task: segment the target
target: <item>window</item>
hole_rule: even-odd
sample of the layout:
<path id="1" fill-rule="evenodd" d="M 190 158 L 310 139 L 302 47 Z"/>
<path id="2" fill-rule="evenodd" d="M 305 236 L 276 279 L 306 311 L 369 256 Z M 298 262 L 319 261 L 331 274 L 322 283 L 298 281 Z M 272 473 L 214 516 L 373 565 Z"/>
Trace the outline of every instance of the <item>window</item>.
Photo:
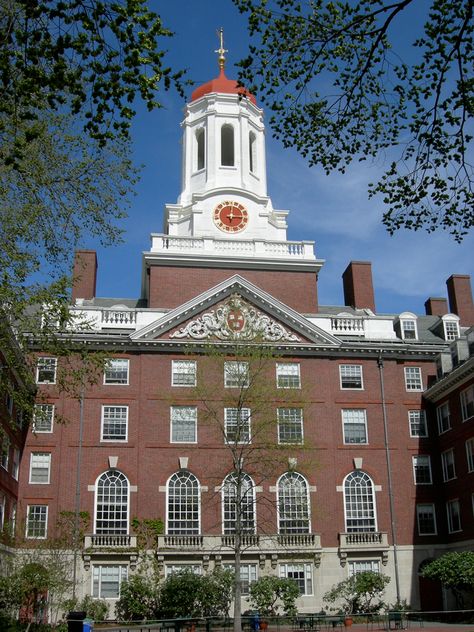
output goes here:
<path id="1" fill-rule="evenodd" d="M 474 416 L 474 385 L 471 385 L 469 388 L 461 392 L 460 396 L 462 415 L 462 420 L 464 421 Z"/>
<path id="2" fill-rule="evenodd" d="M 37 378 L 36 380 L 38 384 L 54 384 L 56 380 L 57 358 L 44 357 L 38 358 L 37 365 Z"/>
<path id="3" fill-rule="evenodd" d="M 447 511 L 448 527 L 448 531 L 451 533 L 462 531 L 461 527 L 460 506 L 459 500 L 455 499 L 447 502 L 446 505 Z"/>
<path id="4" fill-rule="evenodd" d="M 226 124 L 221 127 L 221 166 L 234 166 L 234 130 L 232 125 Z"/>
<path id="5" fill-rule="evenodd" d="M 254 132 L 249 132 L 249 168 L 251 173 L 255 172 L 256 168 L 256 136 Z"/>
<path id="6" fill-rule="evenodd" d="M 459 338 L 459 324 L 457 320 L 446 320 L 443 318 L 445 340 L 449 341 L 453 341 Z"/>
<path id="7" fill-rule="evenodd" d="M 33 452 L 30 457 L 30 466 L 29 483 L 34 484 L 50 484 L 50 478 L 51 454 L 46 452 Z"/>
<path id="8" fill-rule="evenodd" d="M 431 466 L 430 457 L 429 455 L 417 455 L 412 457 L 413 461 L 414 481 L 415 485 L 425 485 L 432 484 Z"/>
<path id="9" fill-rule="evenodd" d="M 4 434 L 2 441 L 0 459 L 0 466 L 8 471 L 10 452 L 11 443 L 9 437 Z"/>
<path id="10" fill-rule="evenodd" d="M 167 517 L 168 521 L 167 528 L 167 533 L 171 535 L 175 534 L 182 535 L 199 534 L 200 528 L 200 487 L 197 478 L 192 474 L 186 471 L 180 471 L 172 476 L 169 480 L 168 485 L 168 497 L 167 501 L 168 511 Z"/>
<path id="11" fill-rule="evenodd" d="M 196 386 L 196 362 L 187 360 L 172 360 L 172 386 L 187 386 L 192 387 Z"/>
<path id="12" fill-rule="evenodd" d="M 376 514 L 374 490 L 372 479 L 364 472 L 360 470 L 355 470 L 346 477 L 344 484 L 344 493 L 345 515 L 346 531 L 351 533 L 358 532 L 372 532 L 376 531 Z"/>
<path id="13" fill-rule="evenodd" d="M 129 383 L 129 360 L 127 359 L 114 358 L 108 360 L 105 368 L 104 379 L 104 384 L 113 385 L 111 384 L 126 385 Z"/>
<path id="14" fill-rule="evenodd" d="M 170 414 L 171 416 L 171 443 L 196 443 L 197 439 L 197 408 L 194 406 L 172 406 Z"/>
<path id="15" fill-rule="evenodd" d="M 250 429 L 251 425 L 251 411 L 247 408 L 225 408 L 225 434 L 226 442 L 239 443 L 251 443 L 251 433 Z"/>
<path id="16" fill-rule="evenodd" d="M 54 413 L 55 408 L 53 404 L 36 404 L 34 408 L 33 425 L 33 432 L 38 433 L 51 433 L 53 429 Z"/>
<path id="17" fill-rule="evenodd" d="M 20 452 L 16 447 L 13 452 L 13 462 L 12 475 L 15 480 L 18 480 L 19 475 L 20 461 Z"/>
<path id="18" fill-rule="evenodd" d="M 342 413 L 343 430 L 344 444 L 368 444 L 367 431 L 366 411 L 363 409 L 342 409 Z"/>
<path id="19" fill-rule="evenodd" d="M 409 410 L 408 413 L 410 432 L 410 437 L 427 437 L 428 435 L 425 411 L 419 410 Z"/>
<path id="20" fill-rule="evenodd" d="M 197 564 L 167 564 L 165 567 L 165 578 L 166 578 L 173 574 L 187 572 L 192 572 L 197 575 L 202 575 L 202 569 L 201 565 Z"/>
<path id="21" fill-rule="evenodd" d="M 26 535 L 27 538 L 36 539 L 42 539 L 46 538 L 47 532 L 47 521 L 48 509 L 47 505 L 29 505 L 27 508 Z"/>
<path id="22" fill-rule="evenodd" d="M 441 461 L 442 465 L 443 479 L 445 482 L 456 478 L 455 465 L 454 455 L 454 451 L 455 450 L 451 449 L 446 451 L 441 454 Z"/>
<path id="23" fill-rule="evenodd" d="M 436 535 L 437 531 L 436 526 L 435 505 L 428 503 L 426 504 L 417 504 L 416 509 L 418 529 L 418 535 Z"/>
<path id="24" fill-rule="evenodd" d="M 278 430 L 278 440 L 279 444 L 299 444 L 303 443 L 303 412 L 301 408 L 277 408 Z"/>
<path id="25" fill-rule="evenodd" d="M 301 388 L 300 371 L 300 367 L 299 363 L 277 363 L 276 367 L 277 387 L 280 388 Z"/>
<path id="26" fill-rule="evenodd" d="M 92 581 L 93 585 L 92 590 L 92 595 L 94 598 L 105 599 L 118 599 L 120 596 L 120 589 L 122 582 L 126 580 L 128 572 L 127 566 L 123 565 L 93 565 L 93 576 Z"/>
<path id="27" fill-rule="evenodd" d="M 339 369 L 340 373 L 340 381 L 341 389 L 363 389 L 362 365 L 340 365 Z"/>
<path id="28" fill-rule="evenodd" d="M 300 474 L 295 472 L 289 472 L 280 477 L 278 484 L 278 528 L 280 534 L 309 533 L 310 529 L 309 500 L 307 480 Z"/>
<path id="29" fill-rule="evenodd" d="M 7 393 L 5 397 L 5 406 L 10 416 L 13 414 L 14 402 L 13 396 L 9 393 Z M 10 387 L 11 389 L 11 384 Z"/>
<path id="30" fill-rule="evenodd" d="M 293 580 L 297 583 L 301 595 L 313 595 L 312 578 L 312 570 L 310 564 L 280 564 L 280 578 L 285 578 Z"/>
<path id="31" fill-rule="evenodd" d="M 128 406 L 102 406 L 101 441 L 127 441 L 128 431 Z"/>
<path id="32" fill-rule="evenodd" d="M 0 493 L 0 531 L 2 531 L 4 527 L 5 514 L 6 500 L 5 496 L 1 491 Z"/>
<path id="33" fill-rule="evenodd" d="M 224 363 L 224 384 L 226 388 L 233 387 L 240 388 L 249 387 L 249 366 L 248 362 L 229 361 Z"/>
<path id="34" fill-rule="evenodd" d="M 355 561 L 349 561 L 348 565 L 349 567 L 349 576 L 353 576 L 360 573 L 365 572 L 371 572 L 380 573 L 380 564 L 378 560 L 357 560 Z"/>
<path id="35" fill-rule="evenodd" d="M 128 534 L 128 520 L 129 486 L 128 479 L 122 473 L 117 470 L 109 470 L 101 475 L 97 481 L 96 490 L 96 509 L 95 534 L 109 535 Z"/>
<path id="36" fill-rule="evenodd" d="M 405 367 L 405 382 L 407 391 L 419 391 L 423 390 L 421 371 L 420 367 Z"/>
<path id="37" fill-rule="evenodd" d="M 400 321 L 402 337 L 405 340 L 417 340 L 417 329 L 416 320 L 404 319 Z"/>
<path id="38" fill-rule="evenodd" d="M 436 411 L 437 417 L 438 430 L 439 434 L 441 434 L 447 431 L 451 428 L 450 421 L 450 411 L 449 402 L 447 402 L 437 407 Z"/>
<path id="39" fill-rule="evenodd" d="M 239 512 L 243 532 L 252 534 L 255 533 L 256 522 L 255 517 L 255 487 L 251 478 L 244 473 L 241 477 L 241 482 L 240 503 L 237 503 L 237 478 L 235 473 L 231 473 L 225 479 L 222 486 L 223 534 L 234 534 L 237 517 Z"/>
<path id="40" fill-rule="evenodd" d="M 204 169 L 205 165 L 205 131 L 202 127 L 196 131 L 196 144 L 197 170 Z"/>
<path id="41" fill-rule="evenodd" d="M 257 574 L 257 564 L 242 564 L 241 562 L 240 570 L 241 595 L 245 596 L 249 595 L 250 584 L 256 581 L 258 577 Z M 233 564 L 224 564 L 223 566 L 225 570 L 230 570 L 235 571 L 235 568 Z"/>
<path id="42" fill-rule="evenodd" d="M 467 462 L 468 472 L 474 472 L 474 438 L 472 438 L 467 441 L 466 442 L 465 447 L 466 445 L 466 450 Z"/>

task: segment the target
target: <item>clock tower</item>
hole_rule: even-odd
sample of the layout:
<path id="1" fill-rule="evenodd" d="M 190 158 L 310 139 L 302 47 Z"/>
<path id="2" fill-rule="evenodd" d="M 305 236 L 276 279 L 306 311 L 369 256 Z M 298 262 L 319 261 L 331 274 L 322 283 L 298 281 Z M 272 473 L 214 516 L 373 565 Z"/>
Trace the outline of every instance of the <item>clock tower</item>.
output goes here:
<path id="1" fill-rule="evenodd" d="M 225 74 L 225 51 L 222 30 L 218 52 L 219 76 L 196 88 L 185 108 L 183 130 L 182 182 L 177 204 L 166 204 L 164 216 L 164 233 L 151 235 L 151 249 L 143 257 L 143 293 L 151 307 L 171 307 L 189 296 L 170 297 L 162 283 L 171 281 L 163 268 L 174 270 L 173 284 L 183 285 L 178 279 L 187 267 L 186 280 L 193 276 L 197 284 L 193 291 L 225 279 L 237 270 L 255 271 L 242 274 L 254 282 L 263 271 L 311 273 L 312 301 L 308 302 L 308 311 L 316 311 L 316 276 L 323 262 L 315 258 L 313 242 L 287 241 L 287 211 L 274 209 L 267 190 L 265 147 L 265 129 L 262 109 L 258 107 L 255 96 Z"/>

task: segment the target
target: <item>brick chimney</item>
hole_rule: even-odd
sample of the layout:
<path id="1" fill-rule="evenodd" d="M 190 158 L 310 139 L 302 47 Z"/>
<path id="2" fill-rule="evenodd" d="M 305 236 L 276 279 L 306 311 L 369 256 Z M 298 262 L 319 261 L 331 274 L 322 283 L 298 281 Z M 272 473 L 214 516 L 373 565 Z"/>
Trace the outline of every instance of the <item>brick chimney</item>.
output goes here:
<path id="1" fill-rule="evenodd" d="M 429 297 L 425 302 L 425 313 L 428 315 L 442 316 L 448 313 L 448 306 L 446 298 L 436 297 Z"/>
<path id="2" fill-rule="evenodd" d="M 363 261 L 352 261 L 348 266 L 342 275 L 345 305 L 360 309 L 368 308 L 375 313 L 375 305 L 372 279 L 371 262 Z"/>
<path id="3" fill-rule="evenodd" d="M 450 276 L 446 282 L 447 286 L 450 308 L 450 312 L 457 314 L 460 318 L 460 324 L 464 326 L 474 326 L 474 308 L 472 296 L 470 277 L 469 275 L 454 275 Z"/>
<path id="4" fill-rule="evenodd" d="M 75 256 L 73 273 L 72 296 L 73 304 L 78 298 L 87 299 L 91 299 L 95 297 L 96 291 L 97 261 L 97 256 L 95 251 L 91 250 L 77 250 Z"/>

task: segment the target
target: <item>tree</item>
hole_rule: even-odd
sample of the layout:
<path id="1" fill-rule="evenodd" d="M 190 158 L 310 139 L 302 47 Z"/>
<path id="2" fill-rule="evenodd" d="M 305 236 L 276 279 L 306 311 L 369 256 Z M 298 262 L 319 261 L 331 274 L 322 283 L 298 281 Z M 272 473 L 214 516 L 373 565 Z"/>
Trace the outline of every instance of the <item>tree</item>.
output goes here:
<path id="1" fill-rule="evenodd" d="M 474 552 L 472 551 L 446 553 L 437 559 L 433 560 L 423 567 L 421 573 L 423 577 L 433 580 L 441 581 L 443 585 L 452 590 L 460 607 L 463 603 L 463 592 L 467 592 L 472 600 L 474 593 Z"/>
<path id="2" fill-rule="evenodd" d="M 158 610 L 158 592 L 156 583 L 150 578 L 144 575 L 138 574 L 128 577 L 130 578 L 121 584 L 120 597 L 116 604 L 115 609 L 117 620 L 125 621 L 152 619 L 156 617 Z"/>
<path id="3" fill-rule="evenodd" d="M 401 227 L 416 230 L 424 227 L 430 232 L 438 228 L 446 229 L 460 242 L 474 224 L 472 157 L 469 153 L 472 133 L 469 127 L 473 114 L 473 0 L 432 0 L 423 4 L 410 0 L 313 0 L 233 0 L 242 13 L 247 13 L 250 34 L 255 38 L 248 57 L 241 61 L 241 79 L 250 89 L 258 92 L 271 111 L 270 124 L 276 137 L 287 147 L 294 147 L 313 165 L 321 165 L 328 174 L 335 169 L 344 172 L 351 161 L 389 157 L 393 159 L 378 183 L 369 185 L 369 197 L 380 194 L 386 207 L 382 220 L 391 234 Z M 417 23 L 418 32 L 411 49 L 406 49 L 407 60 L 403 60 L 396 46 L 397 26 L 405 14 L 410 24 Z"/>
<path id="4" fill-rule="evenodd" d="M 378 612 L 384 604 L 380 599 L 384 591 L 386 586 L 391 581 L 388 576 L 372 571 L 365 571 L 351 576 L 335 585 L 332 589 L 325 593 L 323 600 L 331 604 L 336 604 L 334 609 L 341 609 L 345 614 L 366 613 Z"/>
<path id="5" fill-rule="evenodd" d="M 271 576 L 264 576 L 251 584 L 250 589 L 250 597 L 251 607 L 259 612 L 260 616 L 274 616 L 278 614 L 278 610 L 281 604 L 285 616 L 292 616 L 296 614 L 296 609 L 295 602 L 299 595 L 299 590 L 297 585 L 293 580 Z"/>

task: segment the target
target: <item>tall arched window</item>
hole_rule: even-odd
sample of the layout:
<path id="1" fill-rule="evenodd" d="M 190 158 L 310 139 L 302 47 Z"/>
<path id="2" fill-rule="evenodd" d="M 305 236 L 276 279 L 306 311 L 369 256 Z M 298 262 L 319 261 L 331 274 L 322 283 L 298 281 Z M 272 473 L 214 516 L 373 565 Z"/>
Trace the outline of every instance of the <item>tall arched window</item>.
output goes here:
<path id="1" fill-rule="evenodd" d="M 96 488 L 96 509 L 95 534 L 128 534 L 129 483 L 125 475 L 117 470 L 109 470 L 101 475 L 97 481 Z"/>
<path id="2" fill-rule="evenodd" d="M 278 511 L 279 533 L 283 534 L 302 533 L 309 533 L 310 529 L 309 501 L 307 480 L 300 474 L 295 472 L 289 472 L 280 477 L 278 484 Z"/>
<path id="3" fill-rule="evenodd" d="M 346 532 L 371 532 L 376 531 L 377 527 L 376 522 L 376 514 L 374 490 L 372 479 L 364 472 L 360 470 L 355 470 L 346 477 L 344 484 L 344 496 L 345 510 Z"/>
<path id="4" fill-rule="evenodd" d="M 202 170 L 205 166 L 205 132 L 203 128 L 199 128 L 196 133 L 196 147 L 197 155 L 196 154 L 197 161 L 196 159 L 197 170 Z"/>
<path id="5" fill-rule="evenodd" d="M 199 534 L 200 528 L 200 487 L 198 479 L 192 474 L 186 471 L 180 471 L 172 476 L 168 482 L 168 525 L 167 530 L 168 534 L 176 534 L 180 535 L 191 534 Z"/>
<path id="6" fill-rule="evenodd" d="M 223 534 L 235 534 L 237 517 L 239 514 L 241 519 L 242 531 L 246 533 L 255 533 L 256 522 L 255 517 L 255 486 L 250 476 L 243 474 L 241 478 L 240 503 L 237 500 L 237 495 L 238 479 L 236 473 L 230 473 L 224 480 L 222 487 Z"/>
<path id="7" fill-rule="evenodd" d="M 234 166 L 234 130 L 232 126 L 233 125 L 225 124 L 221 128 L 221 165 L 226 166 Z"/>
<path id="8" fill-rule="evenodd" d="M 254 132 L 249 132 L 249 167 L 251 172 L 255 172 L 256 168 L 256 136 Z"/>

